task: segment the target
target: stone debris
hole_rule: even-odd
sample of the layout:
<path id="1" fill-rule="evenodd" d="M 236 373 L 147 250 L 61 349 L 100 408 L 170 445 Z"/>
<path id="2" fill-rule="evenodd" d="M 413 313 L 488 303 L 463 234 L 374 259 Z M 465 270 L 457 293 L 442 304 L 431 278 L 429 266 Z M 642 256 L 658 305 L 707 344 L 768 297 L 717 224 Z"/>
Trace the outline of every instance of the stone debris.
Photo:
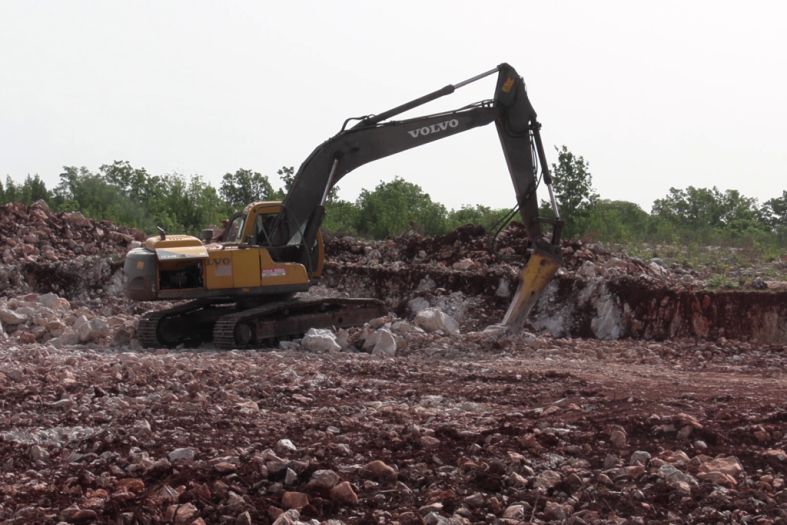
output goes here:
<path id="1" fill-rule="evenodd" d="M 458 324 L 455 319 L 438 308 L 427 308 L 418 312 L 414 320 L 415 325 L 430 333 L 440 331 L 450 335 L 459 335 L 459 329 Z"/>
<path id="2" fill-rule="evenodd" d="M 337 336 L 332 331 L 328 329 L 310 328 L 306 333 L 302 339 L 301 344 L 304 349 L 311 352 L 321 353 L 328 352 L 337 352 L 342 349 L 341 345 L 337 342 Z"/>
<path id="3" fill-rule="evenodd" d="M 543 299 L 527 332 L 514 334 L 497 325 L 515 287 L 527 246 L 516 224 L 503 232 L 496 253 L 486 250 L 487 233 L 469 227 L 436 239 L 410 234 L 376 243 L 349 238 L 328 239 L 326 281 L 336 288 L 318 287 L 314 293 L 383 297 L 391 312 L 358 328 L 313 331 L 276 349 L 218 352 L 208 343 L 197 349 L 139 350 L 134 327 L 141 312 L 169 305 L 132 304 L 121 297 L 117 258 L 134 240 L 107 234 L 113 227 L 71 215 L 54 215 L 40 207 L 0 207 L 0 221 L 22 213 L 53 231 L 0 233 L 0 256 L 10 249 L 0 270 L 0 523 L 135 523 L 326 525 L 361 523 L 439 524 L 604 523 L 781 523 L 787 521 L 785 479 L 787 433 L 784 343 L 728 338 L 697 314 L 717 307 L 698 290 L 699 277 L 657 261 L 643 261 L 580 242 L 563 244 L 565 265 Z M 84 244 L 91 236 L 105 240 L 79 252 L 50 238 L 54 233 Z M 657 323 L 691 337 L 662 340 Z M 632 295 L 645 293 L 653 309 L 639 312 Z M 777 333 L 781 326 L 778 312 L 760 330 Z M 769 285 L 766 292 L 779 301 L 779 288 Z"/>

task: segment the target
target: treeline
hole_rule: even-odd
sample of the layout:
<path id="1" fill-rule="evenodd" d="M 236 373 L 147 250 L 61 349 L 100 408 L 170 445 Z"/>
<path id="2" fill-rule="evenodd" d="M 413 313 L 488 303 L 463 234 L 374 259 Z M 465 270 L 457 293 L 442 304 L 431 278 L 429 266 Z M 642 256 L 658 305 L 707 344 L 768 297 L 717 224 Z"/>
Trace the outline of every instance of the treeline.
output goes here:
<path id="1" fill-rule="evenodd" d="M 761 204 L 735 190 L 720 191 L 716 188 L 671 188 L 667 195 L 655 201 L 650 214 L 632 202 L 604 200 L 594 190 L 588 164 L 581 156 L 576 156 L 564 146 L 557 151 L 558 162 L 552 165 L 557 200 L 565 222 L 564 237 L 624 243 L 647 242 L 786 246 L 787 242 L 787 191 Z M 216 225 L 249 202 L 257 200 L 281 200 L 292 183 L 295 169 L 283 166 L 277 173 L 282 185 L 275 188 L 268 176 L 244 168 L 225 174 L 217 189 L 198 176 L 154 175 L 123 161 L 116 161 L 93 172 L 85 168 L 65 167 L 55 188 L 48 188 L 38 175 L 28 176 L 20 183 L 8 177 L 0 186 L 0 203 L 15 201 L 29 203 L 43 198 L 54 211 L 79 211 L 93 219 L 106 219 L 153 233 L 158 225 L 170 232 L 197 233 L 207 225 Z M 479 205 L 452 210 L 432 200 L 418 185 L 396 178 L 389 182 L 382 182 L 372 190 L 364 190 L 354 202 L 338 199 L 335 189 L 329 194 L 324 229 L 331 232 L 377 238 L 395 235 L 411 229 L 429 235 L 442 234 L 464 224 L 479 224 L 489 229 L 505 219 L 509 211 Z M 552 214 L 547 202 L 541 202 L 542 214 Z"/>

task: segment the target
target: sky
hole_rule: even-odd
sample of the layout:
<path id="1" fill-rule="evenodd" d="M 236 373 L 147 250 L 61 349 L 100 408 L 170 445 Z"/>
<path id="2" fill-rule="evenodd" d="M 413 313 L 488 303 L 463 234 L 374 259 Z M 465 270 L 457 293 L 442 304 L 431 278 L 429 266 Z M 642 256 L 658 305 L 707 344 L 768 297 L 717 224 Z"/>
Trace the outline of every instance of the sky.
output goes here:
<path id="1" fill-rule="evenodd" d="M 542 2 L 394 1 L 120 1 L 0 0 L 0 175 L 20 179 L 38 173 L 51 188 L 65 165 L 91 168 L 123 159 L 152 173 L 198 174 L 217 187 L 223 174 L 243 167 L 269 175 L 277 186 L 276 170 L 283 165 L 298 167 L 314 148 L 338 131 L 345 118 L 382 111 L 508 61 L 523 76 L 539 118 L 549 161 L 556 162 L 555 146 L 565 145 L 588 162 L 596 191 L 605 199 L 634 201 L 647 210 L 672 187 L 720 187 L 764 200 L 781 195 L 787 184 L 787 4 L 781 2 L 669 1 L 650 2 L 572 1 Z M 452 208 L 477 204 L 508 208 L 516 202 L 494 127 L 486 126 L 366 165 L 342 179 L 339 197 L 354 200 L 361 191 L 398 176 L 421 186 L 435 200 Z M 493 76 L 404 116 L 457 108 L 494 95 Z"/>

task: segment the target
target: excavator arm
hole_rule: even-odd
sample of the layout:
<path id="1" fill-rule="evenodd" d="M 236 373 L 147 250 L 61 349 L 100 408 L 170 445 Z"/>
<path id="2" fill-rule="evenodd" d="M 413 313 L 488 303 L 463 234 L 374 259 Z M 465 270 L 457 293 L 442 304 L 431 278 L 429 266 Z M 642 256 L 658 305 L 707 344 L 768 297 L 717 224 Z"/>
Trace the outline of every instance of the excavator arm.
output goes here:
<path id="1" fill-rule="evenodd" d="M 316 148 L 300 167 L 284 200 L 282 210 L 272 230 L 272 247 L 299 247 L 304 261 L 312 260 L 308 250 L 313 246 L 324 215 L 324 204 L 329 191 L 344 176 L 356 168 L 372 161 L 494 122 L 496 127 L 515 191 L 518 208 L 533 248 L 533 253 L 522 271 L 520 284 L 503 322 L 509 329 L 520 329 L 528 313 L 561 263 L 559 246 L 561 225 L 559 213 L 553 193 L 536 114 L 528 98 L 523 80 L 510 65 L 504 63 L 491 70 L 454 85 L 448 86 L 380 114 L 360 118 L 354 126 L 348 129 L 349 118 L 340 132 Z M 494 98 L 451 111 L 421 117 L 395 121 L 389 119 L 399 114 L 451 93 L 457 88 L 498 72 Z M 549 221 L 539 217 L 536 190 L 538 184 L 536 167 L 539 163 L 556 218 Z M 551 241 L 544 241 L 541 226 L 543 222 L 553 222 Z"/>

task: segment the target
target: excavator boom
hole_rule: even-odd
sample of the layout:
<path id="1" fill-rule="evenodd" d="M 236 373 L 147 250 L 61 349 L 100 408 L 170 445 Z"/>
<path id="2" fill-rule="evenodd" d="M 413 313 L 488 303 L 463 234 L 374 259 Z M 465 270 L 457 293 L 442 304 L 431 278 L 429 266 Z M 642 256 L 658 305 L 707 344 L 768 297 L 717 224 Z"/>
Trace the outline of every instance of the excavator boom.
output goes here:
<path id="1" fill-rule="evenodd" d="M 533 255 L 522 271 L 519 286 L 503 323 L 512 330 L 520 329 L 528 313 L 561 263 L 559 245 L 561 224 L 551 185 L 551 179 L 540 135 L 540 123 L 527 95 L 523 80 L 510 65 L 503 63 L 493 69 L 454 85 L 450 85 L 379 114 L 363 118 L 350 129 L 346 129 L 347 121 L 340 132 L 315 149 L 296 173 L 292 187 L 283 202 L 283 210 L 277 223 L 274 237 L 281 246 L 302 241 L 304 247 L 311 246 L 323 217 L 325 197 L 333 186 L 350 171 L 369 162 L 494 122 L 496 127 L 516 195 L 517 206 L 533 247 Z M 393 122 L 390 118 L 452 93 L 457 89 L 498 72 L 494 98 L 455 110 Z M 538 184 L 536 167 L 540 164 L 556 219 L 549 220 L 553 225 L 551 242 L 542 238 L 542 223 L 547 221 L 540 217 L 536 191 Z"/>
<path id="2" fill-rule="evenodd" d="M 368 299 L 347 299 L 305 300 L 292 295 L 306 290 L 321 276 L 324 254 L 320 231 L 327 194 L 340 179 L 363 164 L 484 125 L 495 124 L 516 195 L 517 205 L 533 250 L 522 272 L 519 286 L 503 322 L 512 332 L 520 329 L 532 307 L 559 266 L 561 224 L 540 135 L 540 127 L 521 78 L 509 64 L 504 64 L 454 85 L 450 85 L 379 114 L 346 120 L 340 131 L 315 149 L 300 167 L 283 202 L 253 202 L 229 220 L 219 242 L 182 235 L 167 236 L 163 230 L 127 255 L 125 263 L 126 294 L 135 301 L 193 299 L 188 303 L 145 315 L 137 329 L 143 346 L 173 346 L 212 339 L 219 348 L 253 347 L 271 339 L 297 336 L 309 327 L 350 326 L 382 314 L 385 308 L 380 301 Z M 467 84 L 498 73 L 494 97 L 450 111 L 401 120 L 391 118 L 451 93 Z M 540 165 L 556 219 L 546 220 L 540 217 L 536 192 L 538 184 L 537 169 Z M 552 240 L 544 240 L 541 227 L 543 222 L 552 222 Z"/>

